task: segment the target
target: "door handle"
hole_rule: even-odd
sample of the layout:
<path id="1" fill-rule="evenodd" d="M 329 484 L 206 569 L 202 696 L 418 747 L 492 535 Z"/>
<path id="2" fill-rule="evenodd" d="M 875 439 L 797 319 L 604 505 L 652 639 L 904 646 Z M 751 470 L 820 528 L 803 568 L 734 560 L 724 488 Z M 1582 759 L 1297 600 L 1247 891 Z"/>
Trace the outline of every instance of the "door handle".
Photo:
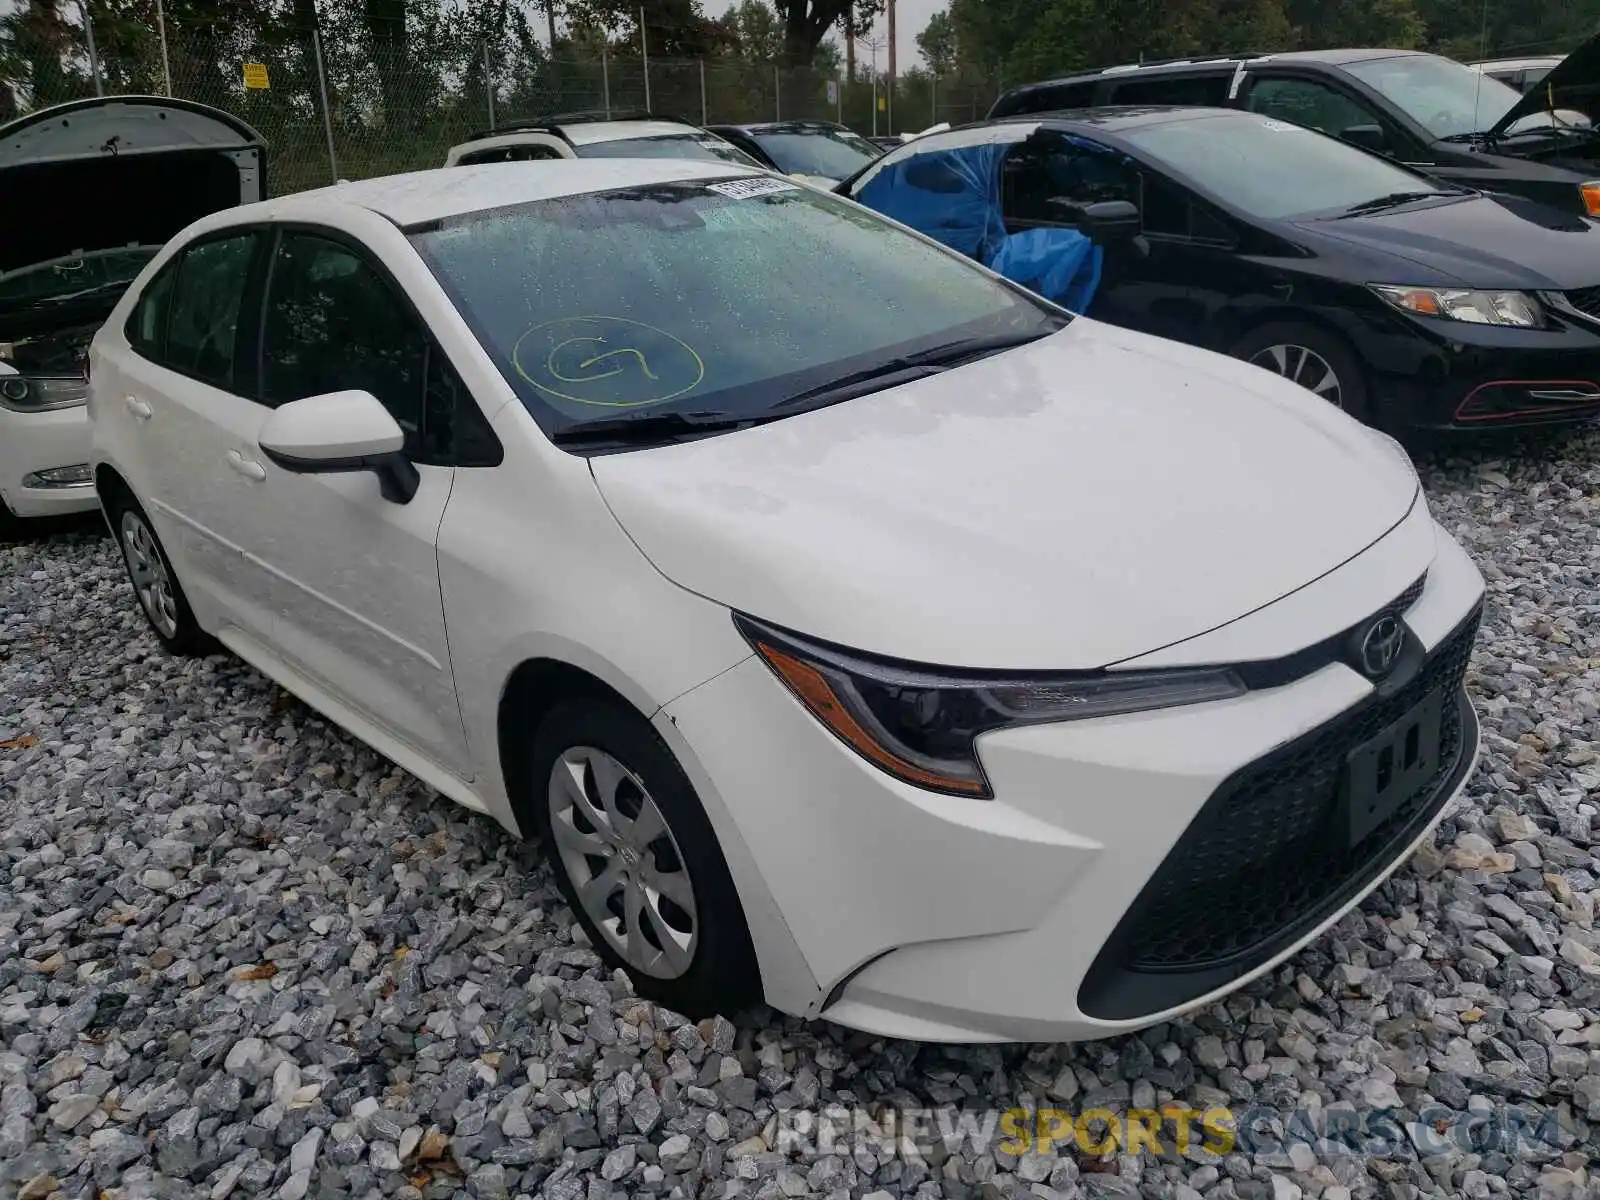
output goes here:
<path id="1" fill-rule="evenodd" d="M 265 481 L 267 474 L 265 467 L 258 462 L 246 458 L 237 450 L 231 449 L 226 452 L 230 467 L 243 476 L 254 481 Z"/>
<path id="2" fill-rule="evenodd" d="M 153 411 L 149 404 L 133 396 L 126 396 L 125 405 L 128 411 L 137 419 L 141 421 L 148 421 L 153 415 Z"/>

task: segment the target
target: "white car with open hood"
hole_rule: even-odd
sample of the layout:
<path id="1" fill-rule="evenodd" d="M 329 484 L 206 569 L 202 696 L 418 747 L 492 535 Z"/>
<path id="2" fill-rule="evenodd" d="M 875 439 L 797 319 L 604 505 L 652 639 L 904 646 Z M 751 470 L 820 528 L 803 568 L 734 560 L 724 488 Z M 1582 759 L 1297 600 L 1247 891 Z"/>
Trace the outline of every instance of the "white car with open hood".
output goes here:
<path id="1" fill-rule="evenodd" d="M 187 229 L 145 269 L 92 344 L 95 480 L 147 619 L 173 652 L 228 648 L 448 796 L 547 846 L 556 877 L 593 944 L 646 995 L 693 1015 L 754 1001 L 888 1035 L 935 1040 L 1080 1039 L 1142 1027 L 1212 1000 L 1283 961 L 1378 885 L 1429 833 L 1474 766 L 1479 729 L 1463 685 L 1484 586 L 1470 559 L 1432 517 L 1401 449 L 1299 388 L 1245 363 L 1074 317 L 853 203 L 772 175 L 699 161 L 574 161 L 473 166 L 341 185 L 214 215 Z"/>
<path id="2" fill-rule="evenodd" d="M 93 511 L 97 504 L 88 467 L 89 430 L 85 414 L 87 345 L 124 290 L 168 238 L 196 219 L 219 209 L 265 197 L 264 147 L 258 134 L 229 114 L 188 102 L 160 97 L 116 96 L 70 102 L 31 113 L 0 127 L 0 186 L 6 199 L 0 230 L 0 534 L 15 528 L 17 519 Z"/>

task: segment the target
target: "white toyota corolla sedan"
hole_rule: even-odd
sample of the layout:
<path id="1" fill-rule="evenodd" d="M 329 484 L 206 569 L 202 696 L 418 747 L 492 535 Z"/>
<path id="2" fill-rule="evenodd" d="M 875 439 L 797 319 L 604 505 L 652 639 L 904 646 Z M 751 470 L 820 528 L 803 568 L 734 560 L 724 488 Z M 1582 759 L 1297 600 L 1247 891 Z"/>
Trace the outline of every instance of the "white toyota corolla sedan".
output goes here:
<path id="1" fill-rule="evenodd" d="M 1400 447 L 1270 373 L 1209 353 L 1073 317 L 852 203 L 768 174 L 692 161 L 617 161 L 485 165 L 379 179 L 237 208 L 189 226 L 140 275 L 91 347 L 94 479 L 146 617 L 172 652 L 229 649 L 449 797 L 541 841 L 587 936 L 649 996 L 694 1015 L 753 1001 L 891 1036 L 961 1041 L 1089 1038 L 1142 1027 L 1212 1000 L 1278 964 L 1350 909 L 1424 840 L 1476 762 L 1478 727 L 1463 686 L 1484 586 L 1469 557 L 1434 520 Z"/>

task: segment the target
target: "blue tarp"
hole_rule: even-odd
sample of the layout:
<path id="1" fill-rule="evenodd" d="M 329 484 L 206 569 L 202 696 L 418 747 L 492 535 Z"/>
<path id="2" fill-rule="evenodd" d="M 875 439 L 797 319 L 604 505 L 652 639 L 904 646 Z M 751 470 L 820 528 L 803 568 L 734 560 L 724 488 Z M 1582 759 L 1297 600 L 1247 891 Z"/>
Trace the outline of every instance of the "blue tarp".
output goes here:
<path id="1" fill-rule="evenodd" d="M 879 172 L 854 199 L 974 259 L 1007 278 L 1075 312 L 1084 312 L 1092 299 L 1100 278 L 1102 250 L 1081 233 L 1068 228 L 1040 228 L 1008 235 L 1003 221 L 1000 188 L 1001 163 L 1012 144 L 984 144 L 911 155 Z"/>

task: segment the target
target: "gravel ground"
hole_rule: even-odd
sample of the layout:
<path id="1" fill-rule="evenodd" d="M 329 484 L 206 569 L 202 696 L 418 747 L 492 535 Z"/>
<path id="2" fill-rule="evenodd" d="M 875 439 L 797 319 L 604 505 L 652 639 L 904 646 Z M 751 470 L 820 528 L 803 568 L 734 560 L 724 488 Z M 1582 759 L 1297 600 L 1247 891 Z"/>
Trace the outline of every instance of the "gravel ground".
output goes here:
<path id="1" fill-rule="evenodd" d="M 1596 739 L 1600 732 L 1600 434 L 1539 447 L 1426 464 L 1435 513 L 1466 542 L 1488 577 L 1492 598 L 1471 683 L 1484 725 L 1486 761 L 1437 841 L 1342 925 L 1269 979 L 1193 1019 L 1127 1039 L 1072 1047 L 942 1048 L 890 1043 L 760 1012 L 698 1025 L 639 1001 L 598 964 L 534 854 L 431 792 L 230 658 L 183 664 L 165 657 L 142 626 L 110 541 L 85 532 L 0 549 L 0 1197 L 463 1196 L 950 1197 L 1142 1195 L 1156 1200 L 1600 1194 L 1587 1175 L 1600 1127 L 1600 938 L 1594 930 Z M 1200 1111 L 1230 1104 L 1257 1133 L 1218 1155 L 1197 1134 L 1188 1145 L 1099 1158 L 1070 1144 L 1017 1158 L 1004 1138 L 938 1138 L 914 1127 L 918 1109 L 961 1107 L 980 1121 L 1008 1108 L 1137 1109 L 1168 1103 Z M 807 1114 L 837 1112 L 869 1105 L 883 1123 L 829 1145 L 806 1134 Z M 1342 1111 L 1363 1122 L 1359 1138 L 1318 1137 Z M 1519 1145 L 1491 1135 L 1515 1116 L 1537 1134 Z M 911 1115 L 909 1137 L 897 1142 L 884 1108 Z"/>

